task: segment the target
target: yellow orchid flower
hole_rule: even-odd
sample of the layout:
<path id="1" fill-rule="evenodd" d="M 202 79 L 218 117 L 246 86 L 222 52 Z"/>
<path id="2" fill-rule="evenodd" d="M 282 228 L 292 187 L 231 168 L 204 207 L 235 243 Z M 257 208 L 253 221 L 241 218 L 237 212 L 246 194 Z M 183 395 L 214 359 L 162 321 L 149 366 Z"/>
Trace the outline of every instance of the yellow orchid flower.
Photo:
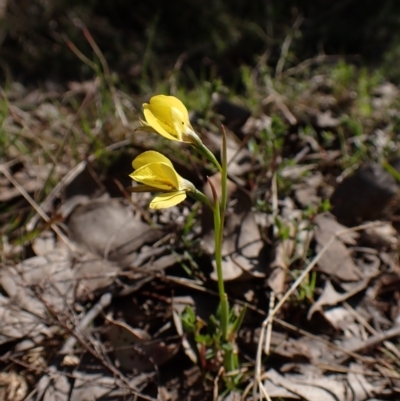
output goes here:
<path id="1" fill-rule="evenodd" d="M 147 129 L 153 130 L 167 139 L 183 142 L 187 142 L 196 145 L 201 145 L 202 143 L 191 125 L 188 112 L 185 106 L 180 100 L 173 96 L 158 95 L 151 98 L 149 103 L 144 103 L 143 105 L 145 120 L 147 121 L 140 120 L 141 124 Z"/>
<path id="2" fill-rule="evenodd" d="M 132 164 L 135 170 L 130 176 L 133 180 L 145 185 L 135 187 L 135 192 L 148 191 L 158 191 L 163 192 L 152 200 L 150 204 L 150 208 L 155 209 L 159 209 L 171 207 L 176 205 L 183 201 L 186 197 L 188 192 L 198 192 L 191 182 L 181 177 L 175 170 L 170 160 L 158 152 L 154 151 L 146 151 L 134 159 Z"/>

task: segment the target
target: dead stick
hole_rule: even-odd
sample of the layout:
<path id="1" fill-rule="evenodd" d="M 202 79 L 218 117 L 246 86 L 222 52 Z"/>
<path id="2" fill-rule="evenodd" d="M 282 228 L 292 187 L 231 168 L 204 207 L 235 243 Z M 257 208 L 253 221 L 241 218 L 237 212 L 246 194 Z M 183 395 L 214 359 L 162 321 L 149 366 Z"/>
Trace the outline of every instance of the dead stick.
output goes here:
<path id="1" fill-rule="evenodd" d="M 100 299 L 96 305 L 91 309 L 89 311 L 78 324 L 75 330 L 79 333 L 93 321 L 102 311 L 105 308 L 111 303 L 112 297 L 110 293 L 105 293 Z M 49 367 L 49 374 L 42 376 L 37 385 L 37 395 L 36 400 L 41 400 L 48 387 L 49 387 L 52 376 L 54 377 L 57 371 L 56 363 L 54 361 Z M 77 336 L 70 336 L 66 341 L 61 349 L 61 353 L 67 353 L 71 352 L 77 341 Z M 28 401 L 32 401 L 31 397 Z"/>
<path id="2" fill-rule="evenodd" d="M 50 219 L 47 215 L 34 200 L 22 186 L 18 183 L 4 166 L 0 164 L 0 172 L 8 179 L 27 201 L 43 219 L 45 222 L 49 223 L 54 232 L 58 235 L 73 252 L 77 252 L 77 248 L 66 236 L 60 229 L 56 224 L 52 223 Z"/>
<path id="3" fill-rule="evenodd" d="M 382 342 L 397 336 L 400 336 L 400 324 L 386 331 L 377 334 L 370 337 L 366 340 L 350 348 L 346 350 L 353 353 L 357 353 L 359 352 L 375 346 Z M 341 364 L 345 362 L 350 356 L 346 355 L 337 360 L 337 363 Z"/>

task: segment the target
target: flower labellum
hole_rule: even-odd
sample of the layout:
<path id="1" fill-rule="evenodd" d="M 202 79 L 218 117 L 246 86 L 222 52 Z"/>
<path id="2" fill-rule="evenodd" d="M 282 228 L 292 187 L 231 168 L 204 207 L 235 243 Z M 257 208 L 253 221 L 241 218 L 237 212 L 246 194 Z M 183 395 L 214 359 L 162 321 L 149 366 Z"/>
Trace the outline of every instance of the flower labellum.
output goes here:
<path id="1" fill-rule="evenodd" d="M 195 145 L 200 145 L 201 141 L 195 132 L 190 122 L 188 112 L 185 106 L 180 100 L 173 96 L 158 95 L 151 98 L 149 103 L 143 104 L 145 121 L 140 120 L 144 127 L 153 129 L 156 132 L 166 138 L 172 140 L 191 143 Z"/>
<path id="2" fill-rule="evenodd" d="M 189 181 L 181 177 L 175 170 L 170 160 L 158 152 L 154 151 L 148 151 L 141 154 L 133 160 L 133 166 L 135 171 L 129 176 L 134 180 L 144 185 L 137 187 L 136 192 L 140 192 L 143 186 L 145 190 L 162 192 L 153 199 L 150 204 L 150 208 L 155 209 L 160 209 L 174 206 L 186 199 L 186 192 L 196 191 L 193 184 Z"/>

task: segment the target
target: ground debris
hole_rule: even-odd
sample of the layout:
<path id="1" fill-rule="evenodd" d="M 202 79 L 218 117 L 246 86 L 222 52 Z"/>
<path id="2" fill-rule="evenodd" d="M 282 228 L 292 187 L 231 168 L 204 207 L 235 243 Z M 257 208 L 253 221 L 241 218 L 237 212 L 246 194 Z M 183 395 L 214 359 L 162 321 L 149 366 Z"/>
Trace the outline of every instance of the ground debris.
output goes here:
<path id="1" fill-rule="evenodd" d="M 346 375 L 340 374 L 322 375 L 322 372 L 315 369 L 303 367 L 304 373 L 300 374 L 287 374 L 281 375 L 273 369 L 266 372 L 267 379 L 264 383 L 266 389 L 271 397 L 287 397 L 293 399 L 302 399 L 312 401 L 318 400 L 335 401 L 363 401 L 371 399 L 375 395 L 379 395 L 384 387 L 384 381 L 380 379 L 372 381 L 364 376 L 362 366 L 354 363 L 350 365 L 349 371 Z"/>
<path id="2" fill-rule="evenodd" d="M 359 280 L 362 276 L 361 272 L 352 259 L 351 254 L 345 243 L 355 245 L 355 238 L 359 235 L 356 233 L 352 233 L 342 237 L 335 237 L 340 231 L 344 231 L 345 227 L 336 222 L 334 218 L 328 214 L 323 214 L 315 217 L 314 221 L 317 225 L 317 229 L 315 233 L 315 239 L 317 243 L 317 252 L 320 252 L 328 243 L 334 237 L 332 244 L 326 250 L 318 261 L 318 268 L 325 273 L 346 281 L 354 281 Z"/>
<path id="3" fill-rule="evenodd" d="M 144 100 L 114 88 L 111 98 L 103 98 L 105 90 L 101 77 L 85 82 L 72 82 L 64 96 L 58 85 L 48 92 L 11 83 L 7 99 L 9 105 L 2 125 L 6 138 L 0 179 L 1 223 L 2 264 L 0 271 L 0 365 L 0 399 L 36 401 L 104 399 L 181 401 L 231 400 L 263 401 L 266 394 L 255 397 L 234 391 L 221 396 L 224 386 L 222 366 L 207 368 L 219 355 L 207 355 L 194 336 L 206 337 L 211 315 L 218 315 L 212 222 L 210 212 L 191 199 L 171 209 L 153 212 L 147 208 L 151 194 L 129 194 L 131 161 L 140 151 L 162 148 L 183 176 L 200 188 L 209 179 L 220 193 L 220 176 L 190 147 L 137 132 L 138 111 Z M 396 177 L 399 148 L 396 133 L 398 120 L 397 87 L 384 81 L 360 97 L 357 86 L 339 84 L 326 72 L 310 73 L 289 68 L 259 93 L 257 99 L 215 97 L 207 110 L 198 110 L 193 125 L 219 161 L 221 140 L 219 115 L 226 126 L 228 146 L 229 199 L 225 227 L 223 266 L 230 306 L 236 310 L 248 306 L 238 341 L 238 355 L 242 363 L 240 391 L 255 383 L 274 399 L 345 401 L 395 400 L 399 390 L 400 284 L 398 183 Z M 197 333 L 187 333 L 181 317 L 190 308 L 194 311 Z M 265 345 L 260 340 L 268 312 L 273 309 L 279 304 L 266 328 Z M 262 349 L 259 366 L 255 360 L 260 344 Z M 300 83 L 302 73 L 311 75 L 309 80 Z M 103 110 L 111 102 L 115 110 Z M 209 125 L 202 117 L 211 114 Z M 210 196 L 208 184 L 203 189 Z"/>
<path id="4" fill-rule="evenodd" d="M 26 381 L 23 377 L 19 375 L 14 372 L 0 372 L 0 399 L 6 401 L 20 401 L 24 400 L 27 394 L 28 388 Z"/>
<path id="5" fill-rule="evenodd" d="M 339 220 L 350 224 L 354 224 L 369 220 L 374 220 L 380 217 L 385 208 L 398 192 L 398 186 L 394 177 L 380 165 L 376 163 L 368 163 L 363 165 L 353 174 L 345 178 L 337 187 L 331 198 L 332 212 Z"/>

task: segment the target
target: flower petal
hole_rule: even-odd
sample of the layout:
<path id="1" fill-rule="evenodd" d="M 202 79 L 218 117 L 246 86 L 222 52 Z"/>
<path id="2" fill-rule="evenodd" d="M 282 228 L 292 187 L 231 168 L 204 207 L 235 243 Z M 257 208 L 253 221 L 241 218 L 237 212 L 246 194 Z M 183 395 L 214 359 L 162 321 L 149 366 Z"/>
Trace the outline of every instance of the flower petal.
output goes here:
<path id="1" fill-rule="evenodd" d="M 169 165 L 173 169 L 173 165 L 169 159 L 160 153 L 155 151 L 147 151 L 142 153 L 133 160 L 132 164 L 134 168 L 134 169 L 138 169 L 148 164 L 153 163 L 163 163 Z"/>
<path id="2" fill-rule="evenodd" d="M 185 133 L 193 131 L 191 127 L 188 112 L 186 108 L 180 100 L 172 96 L 157 95 L 151 98 L 149 104 L 143 104 L 145 118 L 147 123 L 158 133 L 169 139 L 187 142 L 184 136 Z"/>
<path id="3" fill-rule="evenodd" d="M 151 186 L 145 185 L 138 185 L 128 188 L 127 189 L 128 192 L 136 193 L 149 192 L 157 192 L 161 191 L 157 188 Z"/>
<path id="4" fill-rule="evenodd" d="M 150 105 L 152 110 L 155 107 L 163 106 L 168 108 L 170 109 L 174 108 L 178 109 L 182 116 L 181 116 L 183 120 L 185 123 L 189 123 L 189 115 L 187 110 L 183 103 L 177 98 L 173 96 L 158 95 L 156 96 L 155 96 L 150 99 Z"/>
<path id="5" fill-rule="evenodd" d="M 175 131 L 179 133 L 183 141 L 186 141 L 186 135 L 189 133 L 194 133 L 194 131 L 192 127 L 188 118 L 184 119 L 181 112 L 176 108 L 172 108 L 171 111 L 171 117 L 172 121 Z"/>
<path id="6" fill-rule="evenodd" d="M 186 197 L 186 192 L 184 191 L 178 191 L 174 192 L 170 192 L 161 194 L 155 197 L 151 202 L 149 206 L 152 209 L 159 209 L 171 207 L 176 205 L 183 201 Z"/>
<path id="7" fill-rule="evenodd" d="M 171 165 L 163 163 L 151 163 L 143 166 L 138 169 L 131 174 L 130 175 L 131 178 L 143 184 L 165 191 L 175 190 L 179 189 L 180 180 L 180 176 L 176 172 Z"/>
<path id="8" fill-rule="evenodd" d="M 175 140 L 180 141 L 181 137 L 178 132 L 175 131 L 172 120 L 170 114 L 167 119 L 160 119 L 159 115 L 156 116 L 150 108 L 150 104 L 143 104 L 144 111 L 144 115 L 147 123 L 158 133 L 166 138 L 170 140 Z M 162 110 L 162 115 L 165 115 L 165 110 Z M 160 112 L 160 109 L 157 109 L 157 112 Z M 171 110 L 168 110 L 169 115 Z"/>

